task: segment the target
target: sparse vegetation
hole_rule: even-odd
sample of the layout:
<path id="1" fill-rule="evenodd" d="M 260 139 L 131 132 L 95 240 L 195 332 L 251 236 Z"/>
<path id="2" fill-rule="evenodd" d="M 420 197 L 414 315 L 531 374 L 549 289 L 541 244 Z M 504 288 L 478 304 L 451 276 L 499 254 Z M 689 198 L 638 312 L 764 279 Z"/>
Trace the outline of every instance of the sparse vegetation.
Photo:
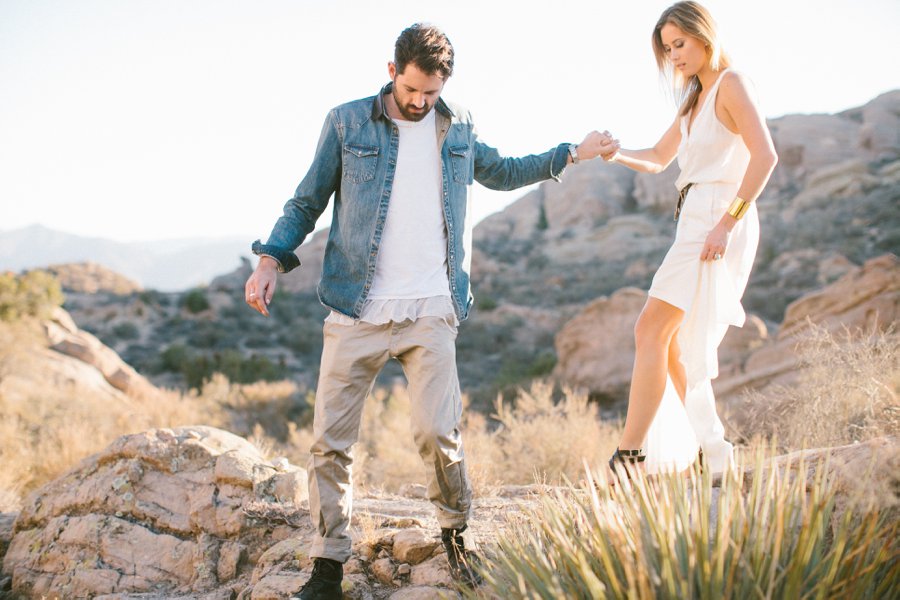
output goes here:
<path id="1" fill-rule="evenodd" d="M 467 595 L 472 598 L 552 599 L 563 598 L 697 599 L 708 598 L 896 598 L 900 584 L 898 521 L 878 507 L 851 496 L 849 510 L 839 511 L 834 493 L 834 473 L 821 464 L 810 477 L 805 464 L 779 465 L 759 452 L 752 461 L 752 484 L 745 490 L 745 464 L 726 474 L 720 488 L 713 488 L 710 474 L 664 475 L 652 480 L 638 476 L 632 484 L 589 486 L 589 491 L 567 488 L 544 497 L 541 508 L 518 517 L 489 552 L 484 565 L 485 587 Z"/>
<path id="2" fill-rule="evenodd" d="M 777 441 L 781 448 L 791 450 L 806 447 L 821 447 L 842 445 L 888 435 L 897 436 L 900 432 L 900 336 L 893 327 L 887 331 L 851 331 L 846 329 L 836 335 L 821 327 L 809 322 L 808 330 L 798 341 L 800 371 L 798 384 L 789 386 L 779 385 L 747 393 L 734 418 L 746 440 L 754 436 Z"/>

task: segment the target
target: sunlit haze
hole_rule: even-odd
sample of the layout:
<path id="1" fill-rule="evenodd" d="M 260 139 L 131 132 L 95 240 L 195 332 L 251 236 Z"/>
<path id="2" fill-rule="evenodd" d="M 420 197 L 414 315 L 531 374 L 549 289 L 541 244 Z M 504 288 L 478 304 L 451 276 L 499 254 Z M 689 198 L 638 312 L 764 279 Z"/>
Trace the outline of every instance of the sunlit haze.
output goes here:
<path id="1" fill-rule="evenodd" d="M 2 0 L 0 12 L 0 231 L 36 223 L 72 233 L 127 241 L 183 237 L 266 236 L 309 165 L 326 111 L 336 104 L 374 94 L 387 79 L 387 67 L 398 32 L 416 20 L 441 25 L 456 48 L 456 70 L 442 96 L 471 108 L 482 138 L 510 156 L 543 151 L 563 141 L 579 142 L 589 129 L 609 129 L 629 148 L 653 144 L 675 115 L 670 92 L 659 82 L 649 40 L 653 24 L 670 1 L 613 2 L 597 0 L 551 4 L 545 1 L 363 2 L 172 0 Z M 899 43 L 900 1 L 709 1 L 705 3 L 718 21 L 734 66 L 754 80 L 765 114 L 835 112 L 863 104 L 883 92 L 900 87 Z M 497 193 L 476 189 L 477 220 L 519 198 L 523 192 Z"/>

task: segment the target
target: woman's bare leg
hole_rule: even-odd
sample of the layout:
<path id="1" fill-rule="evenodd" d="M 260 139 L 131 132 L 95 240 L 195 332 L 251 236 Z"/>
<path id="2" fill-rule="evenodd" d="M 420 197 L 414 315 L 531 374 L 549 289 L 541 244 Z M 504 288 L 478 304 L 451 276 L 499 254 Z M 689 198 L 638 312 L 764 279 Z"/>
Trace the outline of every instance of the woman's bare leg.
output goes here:
<path id="1" fill-rule="evenodd" d="M 666 383 L 666 378 L 669 367 L 670 345 L 684 314 L 682 310 L 658 299 L 650 297 L 642 310 L 635 327 L 636 353 L 625 425 L 619 448 L 623 450 L 631 450 L 641 448 L 650 426 L 661 402 Z"/>
<path id="2" fill-rule="evenodd" d="M 669 347 L 668 372 L 670 378 L 683 404 L 685 403 L 686 397 L 686 373 L 683 365 L 680 360 L 680 346 L 678 346 L 677 329 L 671 339 Z"/>

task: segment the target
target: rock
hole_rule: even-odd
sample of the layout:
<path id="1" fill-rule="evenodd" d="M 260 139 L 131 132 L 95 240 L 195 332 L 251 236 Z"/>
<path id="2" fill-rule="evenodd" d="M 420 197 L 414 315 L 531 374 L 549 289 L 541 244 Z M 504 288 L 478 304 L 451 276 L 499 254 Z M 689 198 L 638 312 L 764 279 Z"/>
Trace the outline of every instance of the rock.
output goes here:
<path id="1" fill-rule="evenodd" d="M 354 574 L 365 573 L 365 561 L 358 558 L 350 558 L 344 565 L 344 574 Z"/>
<path id="2" fill-rule="evenodd" d="M 612 395 L 622 393 L 630 384 L 635 349 L 633 333 L 635 322 L 647 298 L 646 292 L 633 288 L 623 288 L 608 297 L 602 297 L 593 301 L 563 327 L 556 337 L 555 344 L 558 360 L 554 374 L 567 383 L 589 389 L 593 392 Z"/>
<path id="3" fill-rule="evenodd" d="M 861 268 L 855 269 L 822 290 L 805 295 L 789 305 L 778 336 L 780 340 L 794 337 L 807 327 L 807 318 L 831 331 L 836 331 L 844 327 L 882 330 L 894 323 L 900 318 L 900 265 L 895 255 L 885 255 L 867 261 Z"/>
<path id="4" fill-rule="evenodd" d="M 720 375 L 730 368 L 740 368 L 744 361 L 751 353 L 765 345 L 769 340 L 768 330 L 764 321 L 756 315 L 748 314 L 745 323 L 742 327 L 729 327 L 725 337 L 719 347 L 718 355 L 720 366 Z"/>
<path id="5" fill-rule="evenodd" d="M 659 174 L 636 173 L 635 177 L 634 196 L 639 209 L 668 214 L 673 214 L 677 203 L 678 193 L 675 183 L 680 172 L 675 161 L 666 170 Z"/>
<path id="6" fill-rule="evenodd" d="M 386 585 L 393 585 L 393 581 L 396 575 L 396 568 L 393 562 L 390 558 L 382 558 L 372 562 L 370 569 L 373 575 L 377 580 Z"/>
<path id="7" fill-rule="evenodd" d="M 234 542 L 226 542 L 220 547 L 216 574 L 219 581 L 229 581 L 237 577 L 242 560 L 245 555 L 244 549 L 240 543 Z"/>
<path id="8" fill-rule="evenodd" d="M 424 530 L 418 529 L 404 530 L 395 533 L 393 540 L 393 556 L 396 561 L 400 563 L 407 563 L 414 565 L 419 563 L 430 557 L 432 553 L 438 546 L 440 542 L 429 535 Z"/>
<path id="9" fill-rule="evenodd" d="M 345 575 L 342 584 L 342 588 L 344 600 L 374 600 L 374 596 L 371 584 L 367 578 L 361 574 L 353 574 L 349 575 Z"/>
<path id="10" fill-rule="evenodd" d="M 267 547 L 284 535 L 283 529 L 250 520 L 243 512 L 244 507 L 261 499 L 251 486 L 261 472 L 275 473 L 248 441 L 221 430 L 199 427 L 152 430 L 119 438 L 105 450 L 85 460 L 63 476 L 31 494 L 16 520 L 12 537 L 3 564 L 3 573 L 12 576 L 14 590 L 20 594 L 83 597 L 117 593 L 212 594 L 223 584 L 250 575 L 249 568 Z"/>
<path id="11" fill-rule="evenodd" d="M 13 534 L 16 515 L 16 513 L 0 513 L 0 564 L 1 564 Z"/>
<path id="12" fill-rule="evenodd" d="M 154 394 L 156 388 L 122 360 L 114 351 L 103 344 L 93 335 L 77 329 L 69 316 L 60 308 L 56 308 L 51 319 L 45 323 L 46 333 L 52 349 L 64 355 L 72 357 L 97 369 L 111 386 L 133 398 L 145 398 Z"/>
<path id="13" fill-rule="evenodd" d="M 410 583 L 414 585 L 427 586 L 452 586 L 454 582 L 451 576 L 448 561 L 446 555 L 442 553 L 430 559 L 412 567 L 410 575 Z"/>
<path id="14" fill-rule="evenodd" d="M 832 202 L 861 194 L 879 183 L 879 179 L 870 173 L 867 163 L 857 157 L 850 160 L 827 166 L 815 172 L 808 178 L 806 187 L 794 197 L 788 210 L 782 215 L 785 220 L 790 221 L 807 211 L 814 210 L 818 204 L 825 202 Z"/>
<path id="15" fill-rule="evenodd" d="M 390 600 L 445 600 L 455 598 L 459 598 L 459 594 L 451 590 L 444 588 L 428 586 L 416 586 L 404 588 L 396 592 L 389 597 Z"/>
<path id="16" fill-rule="evenodd" d="M 287 573 L 285 574 L 278 574 L 269 576 L 253 586 L 250 596 L 250 600 L 285 600 L 290 597 L 298 591 L 308 579 L 309 575 L 304 575 L 297 573 Z"/>

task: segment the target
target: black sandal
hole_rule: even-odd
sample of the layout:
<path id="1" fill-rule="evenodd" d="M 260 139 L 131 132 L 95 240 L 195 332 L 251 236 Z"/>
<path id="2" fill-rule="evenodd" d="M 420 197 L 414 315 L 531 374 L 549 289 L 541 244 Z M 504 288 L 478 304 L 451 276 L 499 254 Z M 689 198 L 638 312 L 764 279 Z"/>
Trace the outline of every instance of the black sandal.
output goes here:
<path id="1" fill-rule="evenodd" d="M 643 462 L 647 459 L 642 449 L 626 450 L 621 450 L 617 447 L 615 452 L 611 457 L 608 462 L 609 467 L 612 472 L 617 474 L 616 463 L 621 463 L 624 467 L 625 474 L 630 478 L 629 465 L 635 465 Z"/>

